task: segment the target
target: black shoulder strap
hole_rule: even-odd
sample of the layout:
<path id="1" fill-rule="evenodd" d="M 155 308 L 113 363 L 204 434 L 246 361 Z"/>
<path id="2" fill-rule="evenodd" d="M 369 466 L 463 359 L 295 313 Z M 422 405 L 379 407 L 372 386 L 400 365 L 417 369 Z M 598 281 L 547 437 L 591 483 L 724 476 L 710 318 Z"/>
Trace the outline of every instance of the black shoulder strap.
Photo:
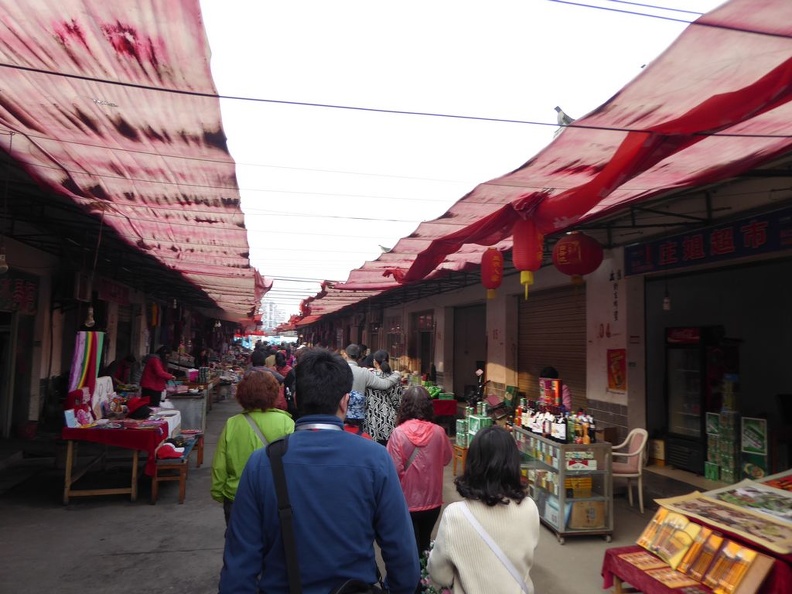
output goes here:
<path id="1" fill-rule="evenodd" d="M 267 454 L 270 458 L 278 503 L 278 512 L 281 526 L 290 594 L 302 594 L 296 547 L 296 543 L 292 518 L 293 512 L 289 499 L 283 463 L 282 458 L 288 448 L 287 437 L 274 441 L 267 448 Z"/>

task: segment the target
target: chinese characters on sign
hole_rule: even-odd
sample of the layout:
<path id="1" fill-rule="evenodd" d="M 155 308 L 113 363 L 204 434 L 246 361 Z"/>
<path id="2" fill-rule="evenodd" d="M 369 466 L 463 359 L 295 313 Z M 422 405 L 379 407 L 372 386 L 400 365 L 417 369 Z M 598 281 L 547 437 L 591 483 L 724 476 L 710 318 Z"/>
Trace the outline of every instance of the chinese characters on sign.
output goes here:
<path id="1" fill-rule="evenodd" d="M 619 321 L 619 283 L 622 279 L 622 270 L 620 269 L 615 271 L 611 271 L 609 279 L 612 285 L 612 320 L 614 323 Z"/>
<path id="2" fill-rule="evenodd" d="M 16 271 L 11 271 L 0 279 L 0 310 L 15 311 L 24 315 L 35 315 L 37 307 L 38 293 L 38 281 L 35 277 Z"/>
<path id="3" fill-rule="evenodd" d="M 785 209 L 726 224 L 677 235 L 651 242 L 625 247 L 625 276 L 678 268 L 750 256 L 757 254 L 773 252 L 792 248 L 792 209 Z"/>

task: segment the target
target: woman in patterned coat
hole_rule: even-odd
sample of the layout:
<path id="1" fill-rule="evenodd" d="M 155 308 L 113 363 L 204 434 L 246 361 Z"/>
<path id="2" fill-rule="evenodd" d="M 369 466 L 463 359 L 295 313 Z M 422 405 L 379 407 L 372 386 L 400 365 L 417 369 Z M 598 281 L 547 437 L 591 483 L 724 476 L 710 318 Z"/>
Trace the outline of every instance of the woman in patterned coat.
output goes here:
<path id="1" fill-rule="evenodd" d="M 395 426 L 396 415 L 401 402 L 402 387 L 399 382 L 390 388 L 382 390 L 367 388 L 366 393 L 366 418 L 364 429 L 374 439 L 385 446 Z M 383 378 L 390 377 L 393 372 L 389 364 L 389 354 L 384 350 L 379 350 L 374 353 L 374 373 L 378 376 Z"/>

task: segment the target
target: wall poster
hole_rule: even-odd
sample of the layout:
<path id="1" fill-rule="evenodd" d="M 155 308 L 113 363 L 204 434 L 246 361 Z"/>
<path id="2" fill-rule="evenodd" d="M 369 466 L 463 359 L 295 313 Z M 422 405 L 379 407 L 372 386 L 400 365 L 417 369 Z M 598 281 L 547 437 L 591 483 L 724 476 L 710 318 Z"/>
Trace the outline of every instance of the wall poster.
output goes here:
<path id="1" fill-rule="evenodd" d="M 626 360 L 626 349 L 607 349 L 607 367 L 608 387 L 610 390 L 627 391 Z"/>

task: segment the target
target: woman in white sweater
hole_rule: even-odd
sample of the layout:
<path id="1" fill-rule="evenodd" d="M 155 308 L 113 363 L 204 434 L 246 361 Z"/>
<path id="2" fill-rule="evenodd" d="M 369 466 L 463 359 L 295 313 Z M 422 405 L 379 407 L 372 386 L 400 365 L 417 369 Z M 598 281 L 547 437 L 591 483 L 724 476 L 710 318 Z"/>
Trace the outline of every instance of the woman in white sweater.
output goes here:
<path id="1" fill-rule="evenodd" d="M 451 587 L 455 594 L 487 594 L 495 592 L 499 594 L 533 594 L 534 588 L 529 574 L 533 563 L 535 549 L 538 543 L 540 526 L 538 510 L 533 500 L 527 496 L 520 480 L 520 455 L 513 437 L 505 429 L 496 426 L 480 430 L 470 444 L 465 469 L 462 475 L 455 480 L 457 490 L 464 500 L 449 505 L 443 512 L 434 546 L 430 554 L 427 567 L 430 578 L 438 586 Z M 468 509 L 516 570 L 517 578 L 484 540 L 467 516 L 464 507 Z"/>

